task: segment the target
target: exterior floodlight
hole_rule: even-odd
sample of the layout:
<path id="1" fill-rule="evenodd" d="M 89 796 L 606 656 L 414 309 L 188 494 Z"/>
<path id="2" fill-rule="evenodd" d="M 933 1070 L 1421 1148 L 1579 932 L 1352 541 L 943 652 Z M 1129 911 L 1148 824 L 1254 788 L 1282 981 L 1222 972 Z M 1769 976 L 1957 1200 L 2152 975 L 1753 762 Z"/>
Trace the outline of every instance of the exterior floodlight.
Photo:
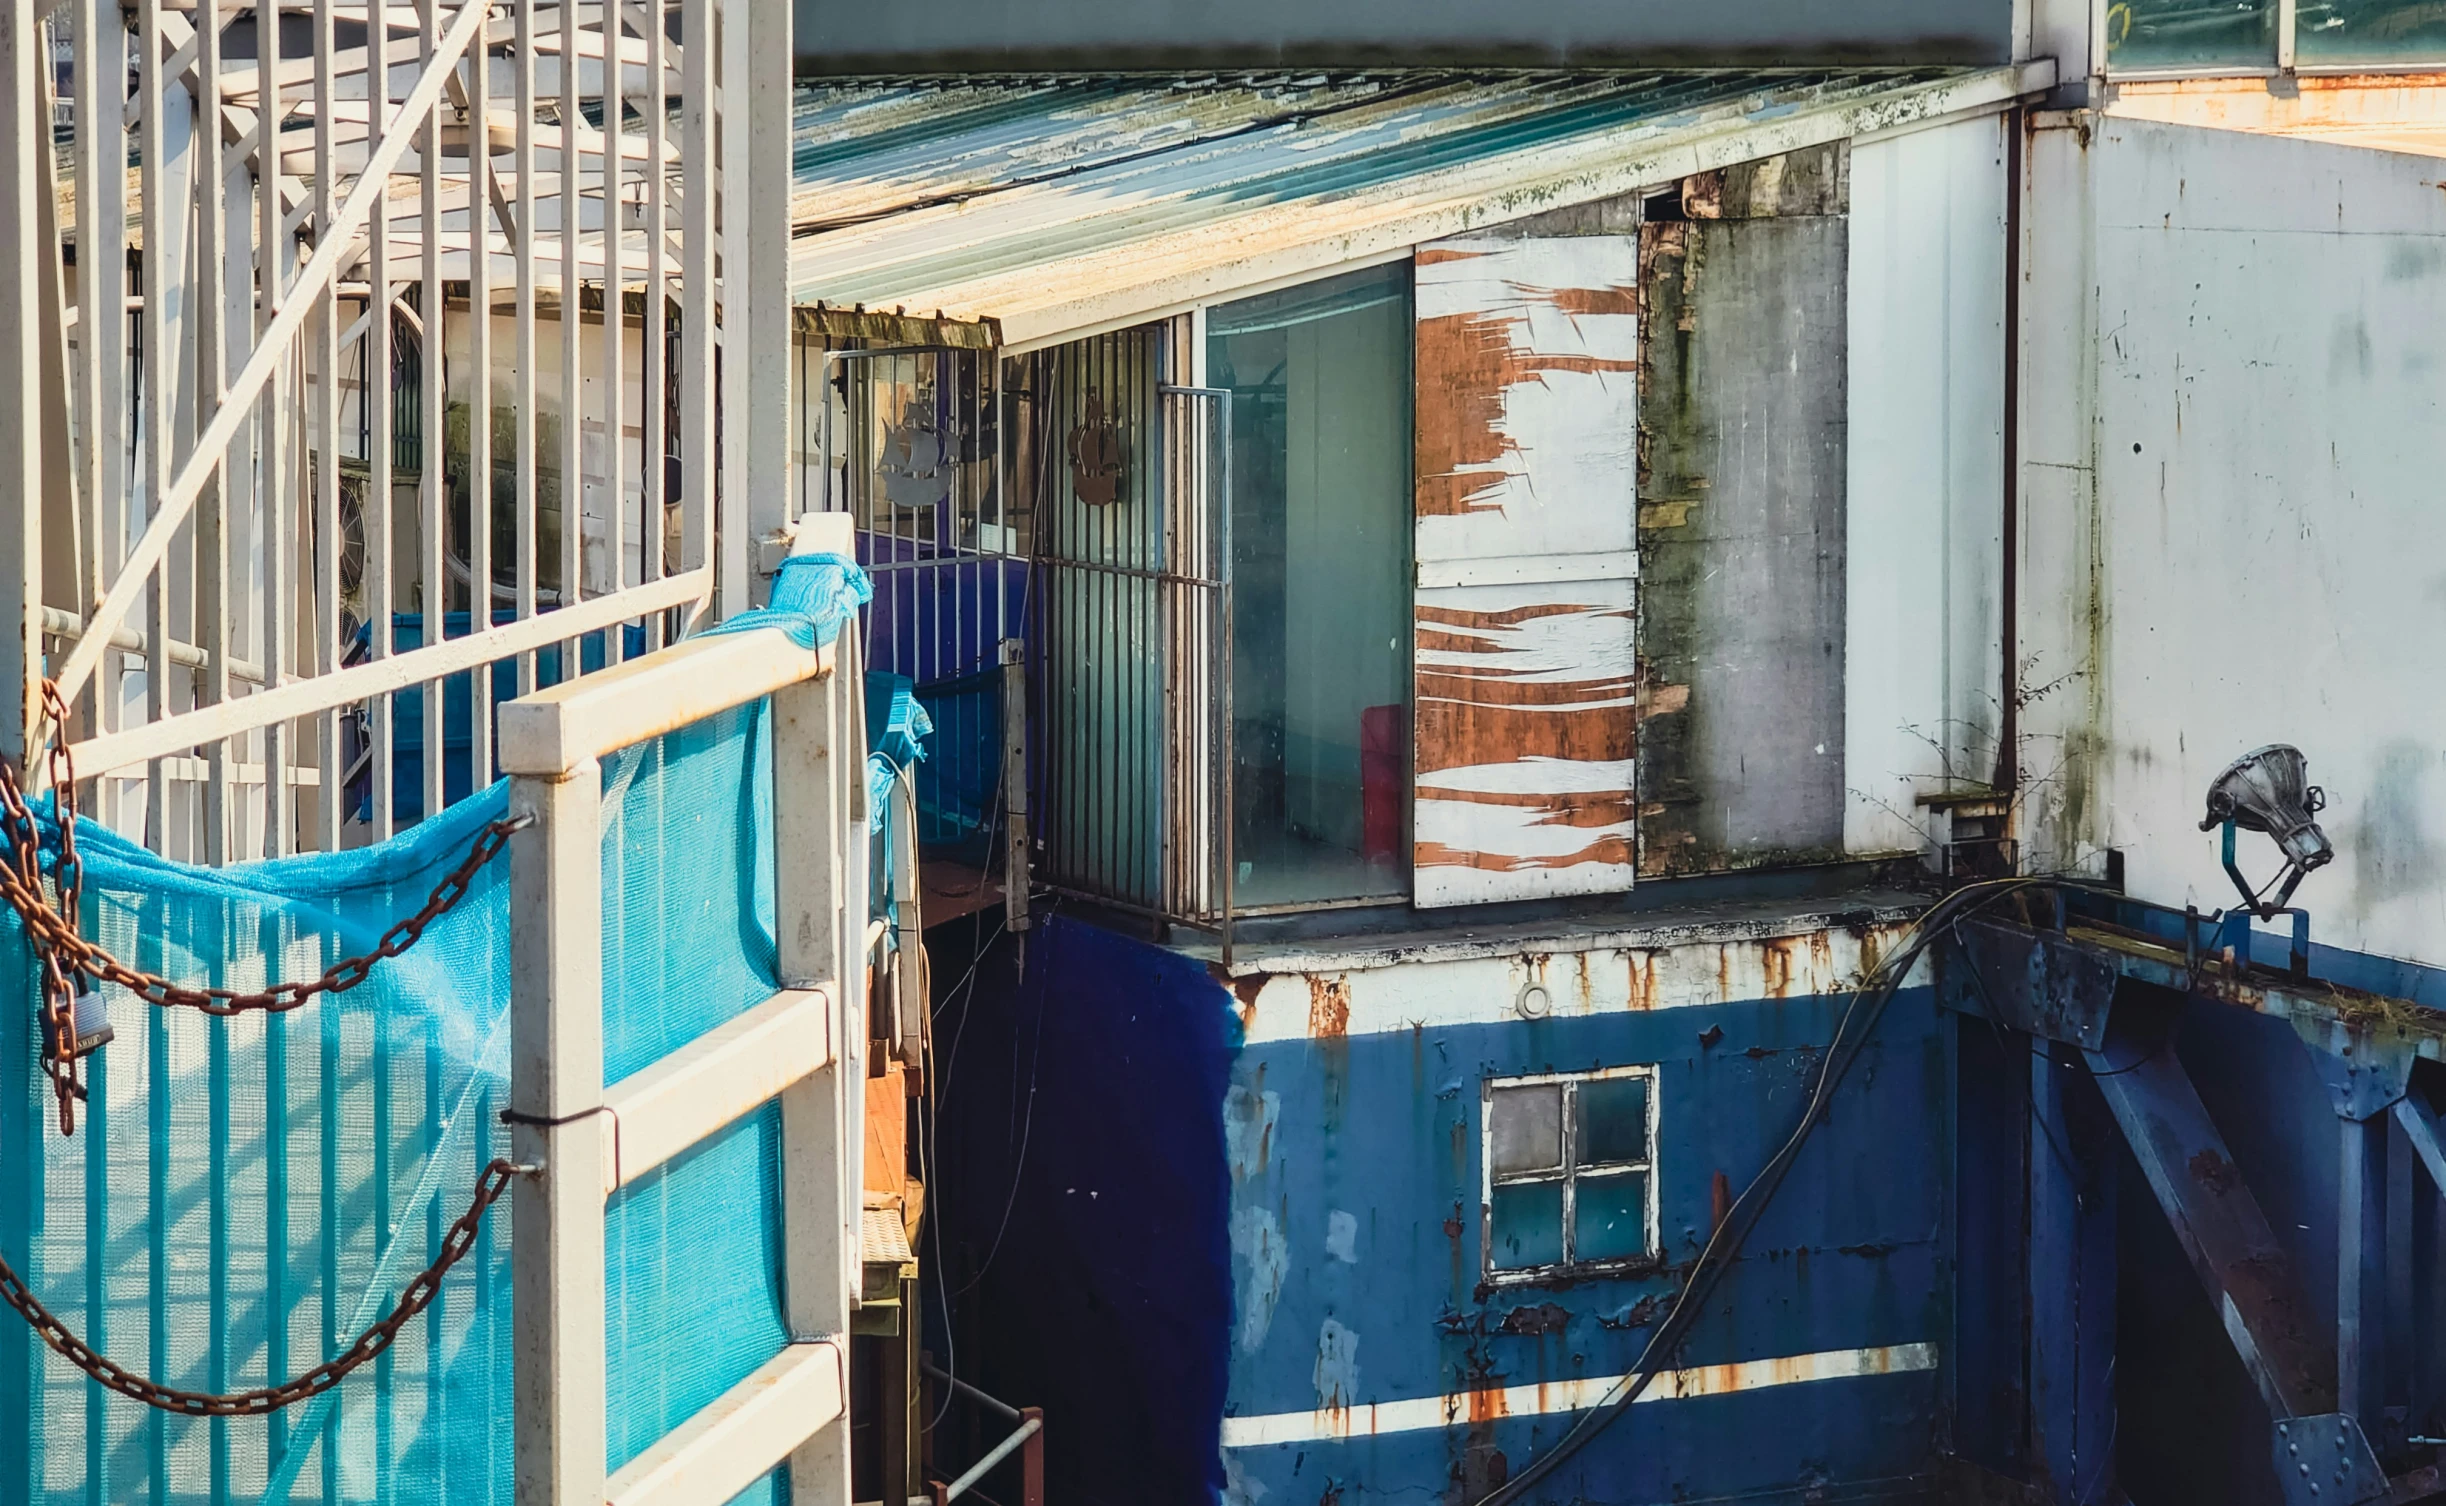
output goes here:
<path id="1" fill-rule="evenodd" d="M 2298 748 L 2280 744 L 2259 748 L 2229 766 L 2210 786 L 2202 831 L 2223 825 L 2223 864 L 2249 911 L 2264 920 L 2284 911 L 2297 885 L 2306 874 L 2334 858 L 2333 845 L 2312 817 L 2326 805 L 2323 790 L 2306 782 L 2306 760 Z M 2271 835 L 2287 863 L 2274 901 L 2264 902 L 2236 865 L 2234 832 L 2237 827 Z"/>

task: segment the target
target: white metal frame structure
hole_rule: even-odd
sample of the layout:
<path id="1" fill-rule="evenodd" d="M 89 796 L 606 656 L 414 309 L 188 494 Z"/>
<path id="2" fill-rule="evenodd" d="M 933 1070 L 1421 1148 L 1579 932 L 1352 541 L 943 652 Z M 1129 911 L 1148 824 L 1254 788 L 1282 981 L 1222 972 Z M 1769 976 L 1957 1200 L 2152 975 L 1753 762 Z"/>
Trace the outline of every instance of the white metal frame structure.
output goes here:
<path id="1" fill-rule="evenodd" d="M 390 0 L 28 0 L 0 14 L 0 250 L 0 522 L 11 544 L 0 753 L 15 759 L 47 737 L 37 687 L 46 669 L 67 695 L 86 809 L 174 857 L 211 862 L 380 839 L 403 813 L 438 810 L 461 757 L 471 787 L 493 778 L 491 665 L 521 692 L 747 604 L 746 535 L 781 523 L 783 444 L 756 445 L 753 420 L 716 426 L 720 396 L 788 405 L 787 230 L 759 256 L 757 201 L 788 202 L 789 7 L 738 0 Z M 476 691 L 448 728 L 466 749 L 444 756 L 445 683 Z M 400 788 L 394 763 L 415 748 L 424 766 Z M 72 78 L 53 75 L 51 42 L 74 58 Z M 746 497 L 772 497 L 772 517 L 747 518 Z M 415 639 L 379 628 L 416 613 Z M 720 325 L 741 335 L 718 363 Z"/>
<path id="2" fill-rule="evenodd" d="M 512 781 L 510 812 L 535 820 L 512 844 L 512 1101 L 516 1159 L 538 1169 L 513 1189 L 516 1497 L 521 1506 L 670 1506 L 727 1501 L 787 1458 L 795 1500 L 846 1506 L 850 1499 L 847 1411 L 849 1314 L 859 1279 L 868 893 L 861 654 L 854 621 L 832 646 L 808 652 L 773 628 L 691 640 L 606 672 L 525 697 L 503 709 L 500 754 Z M 602 1081 L 600 756 L 766 695 L 772 696 L 775 907 L 781 987 L 769 1000 L 607 1091 Z M 783 1263 L 789 1345 L 777 1357 L 606 1481 L 605 1202 L 614 1191 L 775 1097 L 782 1104 Z M 837 514 L 801 527 L 798 548 L 848 549 L 848 518 Z"/>
<path id="3" fill-rule="evenodd" d="M 86 810 L 171 857 L 212 863 L 389 837 L 396 793 L 427 815 L 446 797 L 443 717 L 459 677 L 468 785 L 514 775 L 513 807 L 537 818 L 512 847 L 514 1102 L 523 1175 L 514 1191 L 517 1499 L 525 1506 L 721 1502 L 786 1457 L 798 1501 L 848 1506 L 847 1330 L 859 1278 L 866 849 L 858 639 L 812 654 L 771 631 L 664 642 L 751 603 L 750 539 L 786 522 L 791 336 L 789 267 L 791 7 L 769 0 L 16 0 L 0 7 L 0 524 L 0 754 L 40 781 L 39 747 L 56 732 L 73 748 Z M 781 988 L 758 1008 L 607 1093 L 601 1077 L 599 755 L 769 693 L 773 699 Z M 606 1480 L 604 1202 L 619 1186 L 769 1098 L 783 1104 L 789 1347 L 747 1382 Z M 420 728 L 421 779 L 395 783 L 406 721 Z M 68 698 L 70 726 L 46 726 L 39 687 L 47 673 Z M 490 714 L 495 671 L 524 696 Z M 389 628 L 420 613 L 417 642 Z"/>

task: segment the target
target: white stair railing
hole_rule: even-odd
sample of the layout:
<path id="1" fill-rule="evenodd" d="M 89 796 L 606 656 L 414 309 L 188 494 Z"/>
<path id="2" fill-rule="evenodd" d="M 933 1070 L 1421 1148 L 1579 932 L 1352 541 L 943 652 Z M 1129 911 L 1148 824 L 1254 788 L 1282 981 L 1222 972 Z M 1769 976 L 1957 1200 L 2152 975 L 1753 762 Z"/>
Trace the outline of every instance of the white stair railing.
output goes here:
<path id="1" fill-rule="evenodd" d="M 370 840 L 494 776 L 492 672 L 504 697 L 658 646 L 701 615 L 746 604 L 744 535 L 763 518 L 721 526 L 716 498 L 785 493 L 757 470 L 748 422 L 716 429 L 721 386 L 738 395 L 768 365 L 787 394 L 787 281 L 748 270 L 787 265 L 787 232 L 758 258 L 748 212 L 724 219 L 724 202 L 788 198 L 788 7 L 700 0 L 25 0 L 0 20 L 0 438 L 0 528 L 17 548 L 0 609 L 15 630 L 0 661 L 0 754 L 44 738 L 36 683 L 47 669 L 68 695 L 86 808 L 173 856 L 209 862 Z M 744 338 L 718 375 L 716 330 L 727 318 Z M 74 60 L 64 80 L 51 70 L 51 42 Z"/>
<path id="2" fill-rule="evenodd" d="M 512 1117 L 514 1159 L 534 1169 L 512 1187 L 516 1493 L 519 1506 L 718 1506 L 788 1460 L 794 1501 L 849 1506 L 848 1343 L 863 1165 L 867 858 L 861 657 L 854 621 L 832 645 L 805 651 L 776 628 L 690 640 L 609 671 L 523 698 L 503 709 L 500 753 L 511 779 L 510 812 L 534 821 L 512 841 Z M 601 757 L 765 695 L 771 695 L 774 886 L 780 986 L 770 999 L 606 1091 L 602 1079 Z M 781 1102 L 782 1254 L 788 1343 L 779 1355 L 606 1479 L 605 1201 L 619 1188 L 776 1097 Z M 834 514 L 802 525 L 801 547 L 847 552 L 848 518 Z"/>

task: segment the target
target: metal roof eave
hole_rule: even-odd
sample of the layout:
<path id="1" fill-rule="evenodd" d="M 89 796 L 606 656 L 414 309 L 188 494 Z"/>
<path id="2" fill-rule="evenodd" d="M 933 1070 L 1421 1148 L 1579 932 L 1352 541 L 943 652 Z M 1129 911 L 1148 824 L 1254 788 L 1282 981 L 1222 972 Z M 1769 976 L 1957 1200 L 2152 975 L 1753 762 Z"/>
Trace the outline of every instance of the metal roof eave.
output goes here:
<path id="1" fill-rule="evenodd" d="M 1641 190 L 1699 172 L 1843 139 L 1868 139 L 2004 109 L 2053 87 L 2055 63 L 2042 58 L 1794 109 L 1771 118 L 1705 122 L 1677 132 L 1600 131 L 1575 139 L 1492 154 L 1341 195 L 1264 204 L 1216 222 L 1163 231 L 966 280 L 900 289 L 866 302 L 935 312 L 937 318 L 998 322 L 1005 349 L 1018 351 L 1165 317 L 1199 305 L 1398 256 L 1417 244 L 1553 209 Z M 809 301 L 819 289 L 823 235 L 796 245 L 794 283 Z"/>

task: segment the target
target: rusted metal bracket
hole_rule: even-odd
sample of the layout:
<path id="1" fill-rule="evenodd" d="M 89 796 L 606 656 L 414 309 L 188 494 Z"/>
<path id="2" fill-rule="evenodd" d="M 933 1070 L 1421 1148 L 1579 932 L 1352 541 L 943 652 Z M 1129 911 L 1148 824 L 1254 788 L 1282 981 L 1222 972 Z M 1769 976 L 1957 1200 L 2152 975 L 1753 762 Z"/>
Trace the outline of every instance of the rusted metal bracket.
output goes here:
<path id="1" fill-rule="evenodd" d="M 1991 922 L 1965 919 L 1950 928 L 1958 946 L 1939 950 L 1937 998 L 1946 1009 L 1992 1019 L 2011 1029 L 2089 1051 L 2103 1049 L 2118 975 L 2113 964 L 2064 943 L 2062 936 Z"/>
<path id="2" fill-rule="evenodd" d="M 2341 1412 L 2289 1418 L 2276 1422 L 2273 1447 L 2274 1465 L 2288 1506 L 2355 1506 L 2394 1499 L 2394 1488 L 2353 1416 Z"/>
<path id="3" fill-rule="evenodd" d="M 2399 1022 L 2376 1014 L 2317 1014 L 2289 1012 L 2288 1022 L 2303 1042 L 2330 1093 L 2334 1110 L 2342 1120 L 2364 1121 L 2384 1113 L 2405 1096 L 2421 1039 Z"/>

